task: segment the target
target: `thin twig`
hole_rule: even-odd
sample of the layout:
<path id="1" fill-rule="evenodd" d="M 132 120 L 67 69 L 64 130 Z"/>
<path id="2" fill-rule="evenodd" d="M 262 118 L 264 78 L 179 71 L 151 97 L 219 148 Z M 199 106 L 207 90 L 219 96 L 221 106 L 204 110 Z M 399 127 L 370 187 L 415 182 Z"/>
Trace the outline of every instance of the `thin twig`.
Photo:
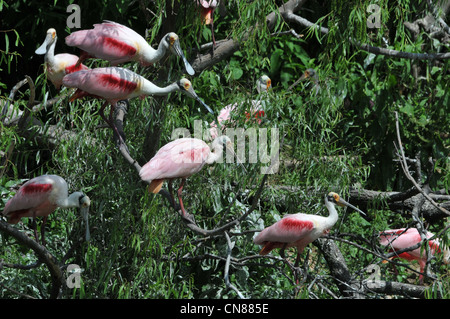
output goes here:
<path id="1" fill-rule="evenodd" d="M 422 195 L 434 206 L 443 213 L 449 216 L 450 216 L 450 212 L 445 209 L 437 204 L 422 188 L 415 180 L 411 175 L 409 172 L 407 163 L 406 162 L 406 158 L 404 153 L 401 139 L 400 135 L 399 122 L 398 114 L 395 110 L 396 127 L 396 131 L 398 144 L 398 149 L 400 156 L 401 161 L 400 162 L 403 170 L 406 176 L 413 184 Z M 395 147 L 395 142 L 394 145 Z"/>

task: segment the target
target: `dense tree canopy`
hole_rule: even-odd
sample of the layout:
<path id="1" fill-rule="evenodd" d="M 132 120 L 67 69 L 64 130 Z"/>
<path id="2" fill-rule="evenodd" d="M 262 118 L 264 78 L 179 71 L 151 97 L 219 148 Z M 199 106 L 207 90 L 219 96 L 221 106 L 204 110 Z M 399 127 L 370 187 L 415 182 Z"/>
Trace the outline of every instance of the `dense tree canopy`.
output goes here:
<path id="1" fill-rule="evenodd" d="M 71 192 L 81 190 L 91 198 L 90 217 L 91 241 L 85 242 L 83 222 L 76 209 L 58 209 L 47 218 L 45 247 L 35 242 L 31 217 L 13 226 L 0 218 L 0 297 L 5 298 L 323 298 L 446 298 L 450 297 L 449 270 L 442 253 L 432 256 L 425 239 L 419 246 L 428 258 L 421 283 L 418 262 L 390 258 L 396 256 L 378 243 L 380 231 L 411 227 L 432 232 L 444 247 L 449 245 L 450 175 L 450 82 L 448 13 L 450 1 L 384 1 L 220 0 L 213 14 L 214 45 L 212 27 L 201 22 L 200 9 L 195 0 L 78 1 L 81 30 L 108 19 L 135 29 L 155 48 L 167 32 L 178 33 L 183 51 L 196 73 L 192 76 L 186 74 L 180 59 L 170 54 L 156 64 L 145 67 L 132 61 L 122 65 L 162 87 L 187 76 L 199 97 L 212 108 L 216 115 L 208 114 L 198 102 L 176 92 L 164 97 L 150 96 L 123 101 L 114 116 L 125 135 L 126 149 L 99 115 L 103 100 L 90 97 L 69 102 L 73 89 L 56 90 L 46 76 L 43 56 L 35 54 L 49 28 L 55 28 L 58 35 L 55 53 L 79 54 L 79 49 L 65 45 L 64 37 L 80 29 L 71 25 L 77 11 L 67 10 L 72 1 L 0 1 L 1 20 L 0 101 L 0 211 L 25 180 L 44 174 L 56 174 L 66 179 Z M 188 179 L 183 189 L 184 206 L 195 219 L 189 222 L 181 217 L 178 203 L 171 203 L 166 183 L 159 194 L 149 194 L 137 171 L 165 144 L 178 137 L 180 132 L 207 140 L 210 125 L 224 106 L 238 103 L 228 128 L 241 128 L 246 135 L 242 141 L 233 140 L 241 165 L 236 160 L 208 165 Z M 367 214 L 338 206 L 339 219 L 330 232 L 306 247 L 298 266 L 294 265 L 296 249 L 288 248 L 283 259 L 278 249 L 263 257 L 252 239 L 262 230 L 287 214 L 304 213 L 328 216 L 323 197 L 332 190 Z M 247 119 L 245 115 L 253 100 L 261 100 L 266 115 L 262 122 Z M 264 74 L 271 78 L 272 87 L 267 94 L 258 94 L 254 83 Z M 90 59 L 83 62 L 90 68 L 109 66 L 109 61 Z M 71 285 L 73 264 L 81 269 L 79 285 Z M 314 76 L 298 81 L 307 69 Z"/>

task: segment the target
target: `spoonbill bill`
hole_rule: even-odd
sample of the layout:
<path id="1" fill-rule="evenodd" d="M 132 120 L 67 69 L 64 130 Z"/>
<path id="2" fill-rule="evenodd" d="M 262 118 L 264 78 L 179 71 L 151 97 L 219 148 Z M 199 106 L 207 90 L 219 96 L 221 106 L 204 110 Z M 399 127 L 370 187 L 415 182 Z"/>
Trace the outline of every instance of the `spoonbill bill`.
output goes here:
<path id="1" fill-rule="evenodd" d="M 36 54 L 41 55 L 45 55 L 45 63 L 46 71 L 48 79 L 52 82 L 56 89 L 60 89 L 62 84 L 62 80 L 65 75 L 74 72 L 82 70 L 88 70 L 89 68 L 83 64 L 77 64 L 79 57 L 75 55 L 66 53 L 54 54 L 57 38 L 56 30 L 53 28 L 49 28 L 47 32 L 45 39 L 41 46 L 35 51 Z"/>
<path id="2" fill-rule="evenodd" d="M 245 115 L 248 120 L 253 116 L 258 122 L 260 124 L 265 116 L 265 112 L 261 100 L 251 100 L 251 109 Z M 222 131 L 224 130 L 225 126 L 224 127 L 225 122 L 230 120 L 233 113 L 238 105 L 237 103 L 228 105 L 221 109 L 217 117 L 217 121 L 222 129 Z M 266 75 L 262 75 L 256 82 L 256 87 L 258 94 L 261 94 L 268 91 L 272 86 L 272 80 Z M 215 139 L 219 134 L 217 129 L 217 125 L 215 121 L 210 123 L 210 129 L 209 131 L 212 139 Z"/>
<path id="3" fill-rule="evenodd" d="M 100 24 L 94 24 L 94 29 L 82 30 L 74 32 L 65 38 L 66 45 L 77 47 L 82 50 L 79 63 L 91 57 L 110 61 L 113 66 L 130 61 L 135 61 L 145 66 L 155 63 L 162 59 L 168 50 L 182 59 L 186 70 L 189 75 L 194 75 L 195 71 L 187 60 L 181 48 L 178 35 L 172 32 L 165 35 L 161 40 L 157 49 L 152 48 L 142 36 L 133 30 L 121 24 L 111 21 L 105 21 Z"/>
<path id="4" fill-rule="evenodd" d="M 7 202 L 2 214 L 7 217 L 8 223 L 16 224 L 24 217 L 34 217 L 34 228 L 36 240 L 38 241 L 35 222 L 37 217 L 43 217 L 43 222 L 41 226 L 41 234 L 42 244 L 45 243 L 44 235 L 45 227 L 48 215 L 55 211 L 57 207 L 66 208 L 79 208 L 82 216 L 85 222 L 86 230 L 86 240 L 90 241 L 90 234 L 88 220 L 89 214 L 90 200 L 88 196 L 81 192 L 75 192 L 69 195 L 67 182 L 61 177 L 57 175 L 41 175 L 30 180 L 23 184 L 12 198 Z"/>
<path id="5" fill-rule="evenodd" d="M 174 179 L 180 178 L 181 182 L 177 192 L 181 210 L 183 217 L 187 217 L 181 196 L 183 187 L 187 178 L 201 170 L 205 164 L 212 164 L 222 158 L 224 145 L 232 154 L 234 154 L 232 142 L 228 136 L 218 136 L 212 143 L 211 147 L 202 140 L 195 138 L 181 138 L 170 142 L 160 148 L 153 158 L 142 167 L 139 173 L 142 180 L 149 183 L 148 191 L 152 193 L 158 193 L 162 186 L 164 180 L 168 180 L 169 191 L 173 202 L 172 187 L 172 183 Z"/>
<path id="6" fill-rule="evenodd" d="M 379 233 L 379 240 L 380 244 L 389 248 L 389 250 L 394 252 L 408 248 L 416 245 L 422 241 L 419 231 L 415 228 L 402 228 L 398 229 L 392 229 L 383 231 Z M 419 282 L 423 284 L 423 274 L 427 260 L 426 250 L 420 247 L 413 250 L 400 253 L 394 256 L 393 258 L 401 258 L 409 261 L 416 260 L 418 261 L 420 268 Z M 432 255 L 443 253 L 443 263 L 450 264 L 450 251 L 448 248 L 444 249 L 441 245 L 438 239 L 428 240 L 429 249 Z M 427 239 L 431 238 L 435 235 L 427 230 L 425 234 Z"/>
<path id="7" fill-rule="evenodd" d="M 254 243 L 263 246 L 259 255 L 266 255 L 277 247 L 282 249 L 281 254 L 284 258 L 284 249 L 290 247 L 297 247 L 298 253 L 295 265 L 297 265 L 301 254 L 306 246 L 321 236 L 326 235 L 338 220 L 338 214 L 334 205 L 347 206 L 365 215 L 362 211 L 345 201 L 337 193 L 331 192 L 325 196 L 325 205 L 329 212 L 329 216 L 327 217 L 316 215 L 300 213 L 287 215 L 272 225 L 262 230 L 254 239 Z"/>

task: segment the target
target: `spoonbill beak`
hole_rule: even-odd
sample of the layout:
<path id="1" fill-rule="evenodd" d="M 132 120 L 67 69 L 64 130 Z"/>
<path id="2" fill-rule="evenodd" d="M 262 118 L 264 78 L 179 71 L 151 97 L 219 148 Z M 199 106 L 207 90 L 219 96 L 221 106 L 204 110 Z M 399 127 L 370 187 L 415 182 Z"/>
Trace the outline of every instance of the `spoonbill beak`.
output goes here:
<path id="1" fill-rule="evenodd" d="M 190 82 L 186 79 L 182 79 L 178 84 L 183 92 L 187 95 L 196 100 L 206 108 L 208 112 L 214 115 L 214 111 L 204 102 L 200 99 L 194 90 Z"/>
<path id="2" fill-rule="evenodd" d="M 329 201 L 330 201 L 342 207 L 346 207 L 345 206 L 352 208 L 365 216 L 367 215 L 362 211 L 361 210 L 342 199 L 337 193 L 331 192 L 327 195 L 328 202 Z"/>
<path id="3" fill-rule="evenodd" d="M 48 45 L 54 41 L 55 41 L 56 37 L 56 31 L 53 29 L 49 29 L 48 31 L 45 39 L 41 46 L 35 51 L 35 54 L 42 55 L 47 53 L 47 49 Z"/>
<path id="4" fill-rule="evenodd" d="M 193 75 L 195 74 L 195 71 L 187 60 L 181 48 L 180 43 L 178 38 L 171 41 L 170 46 L 170 50 L 176 55 L 182 58 L 187 73 L 192 76 Z"/>

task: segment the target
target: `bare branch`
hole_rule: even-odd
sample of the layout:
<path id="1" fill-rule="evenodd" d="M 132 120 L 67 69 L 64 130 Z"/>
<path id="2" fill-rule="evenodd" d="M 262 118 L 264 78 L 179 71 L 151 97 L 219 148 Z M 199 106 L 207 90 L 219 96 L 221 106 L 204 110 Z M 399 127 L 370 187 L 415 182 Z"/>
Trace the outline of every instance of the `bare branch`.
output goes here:
<path id="1" fill-rule="evenodd" d="M 57 261 L 53 255 L 43 246 L 38 243 L 34 240 L 30 238 L 25 234 L 16 229 L 3 220 L 0 220 L 0 231 L 9 235 L 15 238 L 18 242 L 34 251 L 38 258 L 38 260 L 45 264 L 49 270 L 51 276 L 52 284 L 50 292 L 50 298 L 57 298 L 61 286 L 63 282 L 63 275 Z"/>

